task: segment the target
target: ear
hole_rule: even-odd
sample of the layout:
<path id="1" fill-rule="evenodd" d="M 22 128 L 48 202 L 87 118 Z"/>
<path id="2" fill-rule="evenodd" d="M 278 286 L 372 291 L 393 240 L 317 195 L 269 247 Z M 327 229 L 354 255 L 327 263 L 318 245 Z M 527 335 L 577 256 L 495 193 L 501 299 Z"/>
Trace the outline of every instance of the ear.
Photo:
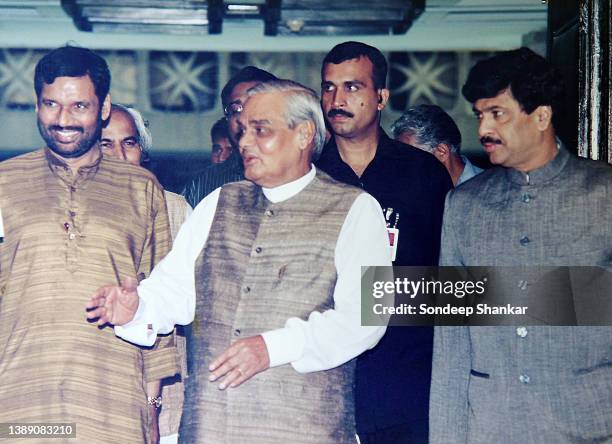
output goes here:
<path id="1" fill-rule="evenodd" d="M 299 124 L 297 128 L 298 133 L 299 149 L 301 150 L 305 150 L 311 147 L 314 143 L 315 127 L 314 122 L 310 121 L 304 121 Z"/>
<path id="2" fill-rule="evenodd" d="M 536 125 L 541 132 L 549 128 L 550 125 L 552 125 L 552 110 L 551 106 L 546 106 L 542 105 L 538 107 L 533 111 L 533 115 L 536 121 Z"/>
<path id="3" fill-rule="evenodd" d="M 107 94 L 102 104 L 101 113 L 101 117 L 103 121 L 105 121 L 109 118 L 111 110 L 111 99 L 110 94 Z"/>
<path id="4" fill-rule="evenodd" d="M 379 111 L 382 111 L 385 107 L 388 101 L 390 95 L 390 91 L 387 88 L 383 88 L 378 90 L 379 97 L 378 99 L 378 103 L 377 107 Z"/>
<path id="5" fill-rule="evenodd" d="M 439 144 L 438 144 L 434 150 L 434 151 L 437 155 L 436 157 L 440 158 L 442 160 L 446 160 L 449 158 L 450 152 L 450 148 L 447 144 L 443 143 Z"/>

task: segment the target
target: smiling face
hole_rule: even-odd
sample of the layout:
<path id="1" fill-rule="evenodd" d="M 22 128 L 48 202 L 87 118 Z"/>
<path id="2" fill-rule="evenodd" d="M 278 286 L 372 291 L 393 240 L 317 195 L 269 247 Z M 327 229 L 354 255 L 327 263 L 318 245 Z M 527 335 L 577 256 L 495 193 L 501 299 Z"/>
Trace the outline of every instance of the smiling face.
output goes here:
<path id="1" fill-rule="evenodd" d="M 297 125 L 293 129 L 289 128 L 285 119 L 285 98 L 282 92 L 259 93 L 246 100 L 243 112 L 239 115 L 239 127 L 242 134 L 239 143 L 241 155 L 243 159 L 245 177 L 258 185 L 268 188 L 276 187 L 293 181 L 305 175 L 310 169 L 310 156 L 314 131 L 311 122 L 303 122 Z"/>
<path id="2" fill-rule="evenodd" d="M 373 80 L 373 64 L 367 57 L 360 57 L 356 59 L 351 59 L 338 64 L 329 63 L 324 66 L 321 88 L 321 99 L 323 111 L 326 119 L 336 136 L 348 138 L 354 138 L 377 130 L 379 112 L 385 107 L 389 94 L 389 90 L 375 88 Z"/>
<path id="3" fill-rule="evenodd" d="M 44 84 L 36 105 L 37 119 L 38 128 L 49 149 L 61 157 L 71 159 L 82 157 L 92 149 L 98 142 L 102 126 L 102 120 L 107 118 L 110 111 L 110 101 L 108 95 L 101 105 L 95 93 L 94 85 L 88 75 L 81 77 L 57 77 L 52 84 Z"/>
<path id="4" fill-rule="evenodd" d="M 132 116 L 122 109 L 113 107 L 110 119 L 107 126 L 102 131 L 100 146 L 104 154 L 126 161 L 135 165 L 140 165 L 142 154 L 142 150 L 138 141 L 138 133 Z"/>
<path id="5" fill-rule="evenodd" d="M 474 103 L 473 110 L 479 122 L 478 131 L 481 143 L 489 157 L 490 163 L 517 169 L 524 172 L 530 171 L 546 163 L 546 158 L 549 154 L 542 147 L 546 132 L 552 131 L 550 119 L 551 115 L 550 107 L 539 106 L 530 114 L 525 113 L 518 102 L 512 95 L 510 89 L 506 89 L 494 97 L 479 99 Z"/>

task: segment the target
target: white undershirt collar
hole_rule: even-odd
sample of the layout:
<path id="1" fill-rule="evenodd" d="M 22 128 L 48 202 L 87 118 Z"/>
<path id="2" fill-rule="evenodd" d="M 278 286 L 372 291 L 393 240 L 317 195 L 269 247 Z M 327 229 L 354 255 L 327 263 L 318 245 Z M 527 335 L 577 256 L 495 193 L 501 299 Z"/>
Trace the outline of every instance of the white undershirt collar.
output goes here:
<path id="1" fill-rule="evenodd" d="M 286 200 L 296 195 L 306 187 L 314 178 L 316 174 L 315 166 L 311 163 L 311 169 L 307 174 L 291 182 L 272 188 L 268 188 L 262 187 L 262 191 L 267 199 L 274 203 L 281 202 Z"/>

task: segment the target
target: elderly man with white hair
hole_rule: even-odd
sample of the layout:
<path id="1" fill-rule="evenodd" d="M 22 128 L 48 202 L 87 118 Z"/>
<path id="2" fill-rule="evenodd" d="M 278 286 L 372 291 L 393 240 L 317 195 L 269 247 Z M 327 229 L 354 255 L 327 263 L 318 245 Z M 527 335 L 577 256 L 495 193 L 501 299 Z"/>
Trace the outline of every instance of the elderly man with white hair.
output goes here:
<path id="1" fill-rule="evenodd" d="M 195 358 L 186 386 L 186 401 L 178 440 L 185 442 L 237 443 L 355 443 L 355 427 L 353 393 L 354 357 L 377 344 L 386 327 L 361 326 L 360 266 L 390 264 L 387 233 L 379 204 L 360 189 L 339 183 L 312 166 L 325 141 L 325 125 L 317 94 L 293 81 L 271 81 L 252 88 L 239 118 L 242 136 L 239 143 L 247 180 L 226 185 L 204 198 L 180 231 L 172 251 L 138 288 L 109 286 L 99 289 L 88 304 L 89 317 L 114 324 L 117 335 L 140 344 L 152 344 L 156 334 L 171 331 L 175 323 L 186 324 L 194 319 L 188 349 Z"/>
<path id="2" fill-rule="evenodd" d="M 100 145 L 102 152 L 106 155 L 124 160 L 135 165 L 140 165 L 148 161 L 153 142 L 152 136 L 147 123 L 140 112 L 134 108 L 119 104 L 113 103 L 111 107 L 111 115 L 106 125 L 102 130 Z M 175 238 L 181 225 L 191 213 L 192 209 L 183 196 L 169 191 L 163 190 L 168 210 L 171 233 L 173 239 Z"/>

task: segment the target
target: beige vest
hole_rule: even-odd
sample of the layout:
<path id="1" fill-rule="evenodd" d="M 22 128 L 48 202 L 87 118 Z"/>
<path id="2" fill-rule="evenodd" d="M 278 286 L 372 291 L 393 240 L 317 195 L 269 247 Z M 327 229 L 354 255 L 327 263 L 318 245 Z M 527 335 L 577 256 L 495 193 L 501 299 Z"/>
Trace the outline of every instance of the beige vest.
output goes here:
<path id="1" fill-rule="evenodd" d="M 269 369 L 255 376 L 238 388 L 221 391 L 217 388 L 218 383 L 209 383 L 207 366 L 234 341 L 282 327 L 290 316 L 306 319 L 312 311 L 323 311 L 334 307 L 333 292 L 337 277 L 334 260 L 336 242 L 347 214 L 360 190 L 337 182 L 319 171 L 314 180 L 297 195 L 283 202 L 273 204 L 265 198 L 260 187 L 246 181 L 226 185 L 222 189 L 209 237 L 195 267 L 197 297 L 195 319 L 188 342 L 190 360 L 189 377 L 186 382 L 186 399 L 180 434 L 181 442 L 225 444 L 236 443 L 262 444 L 281 443 L 355 443 L 353 390 L 354 368 L 353 361 L 331 370 L 302 374 L 295 371 L 289 364 Z"/>

